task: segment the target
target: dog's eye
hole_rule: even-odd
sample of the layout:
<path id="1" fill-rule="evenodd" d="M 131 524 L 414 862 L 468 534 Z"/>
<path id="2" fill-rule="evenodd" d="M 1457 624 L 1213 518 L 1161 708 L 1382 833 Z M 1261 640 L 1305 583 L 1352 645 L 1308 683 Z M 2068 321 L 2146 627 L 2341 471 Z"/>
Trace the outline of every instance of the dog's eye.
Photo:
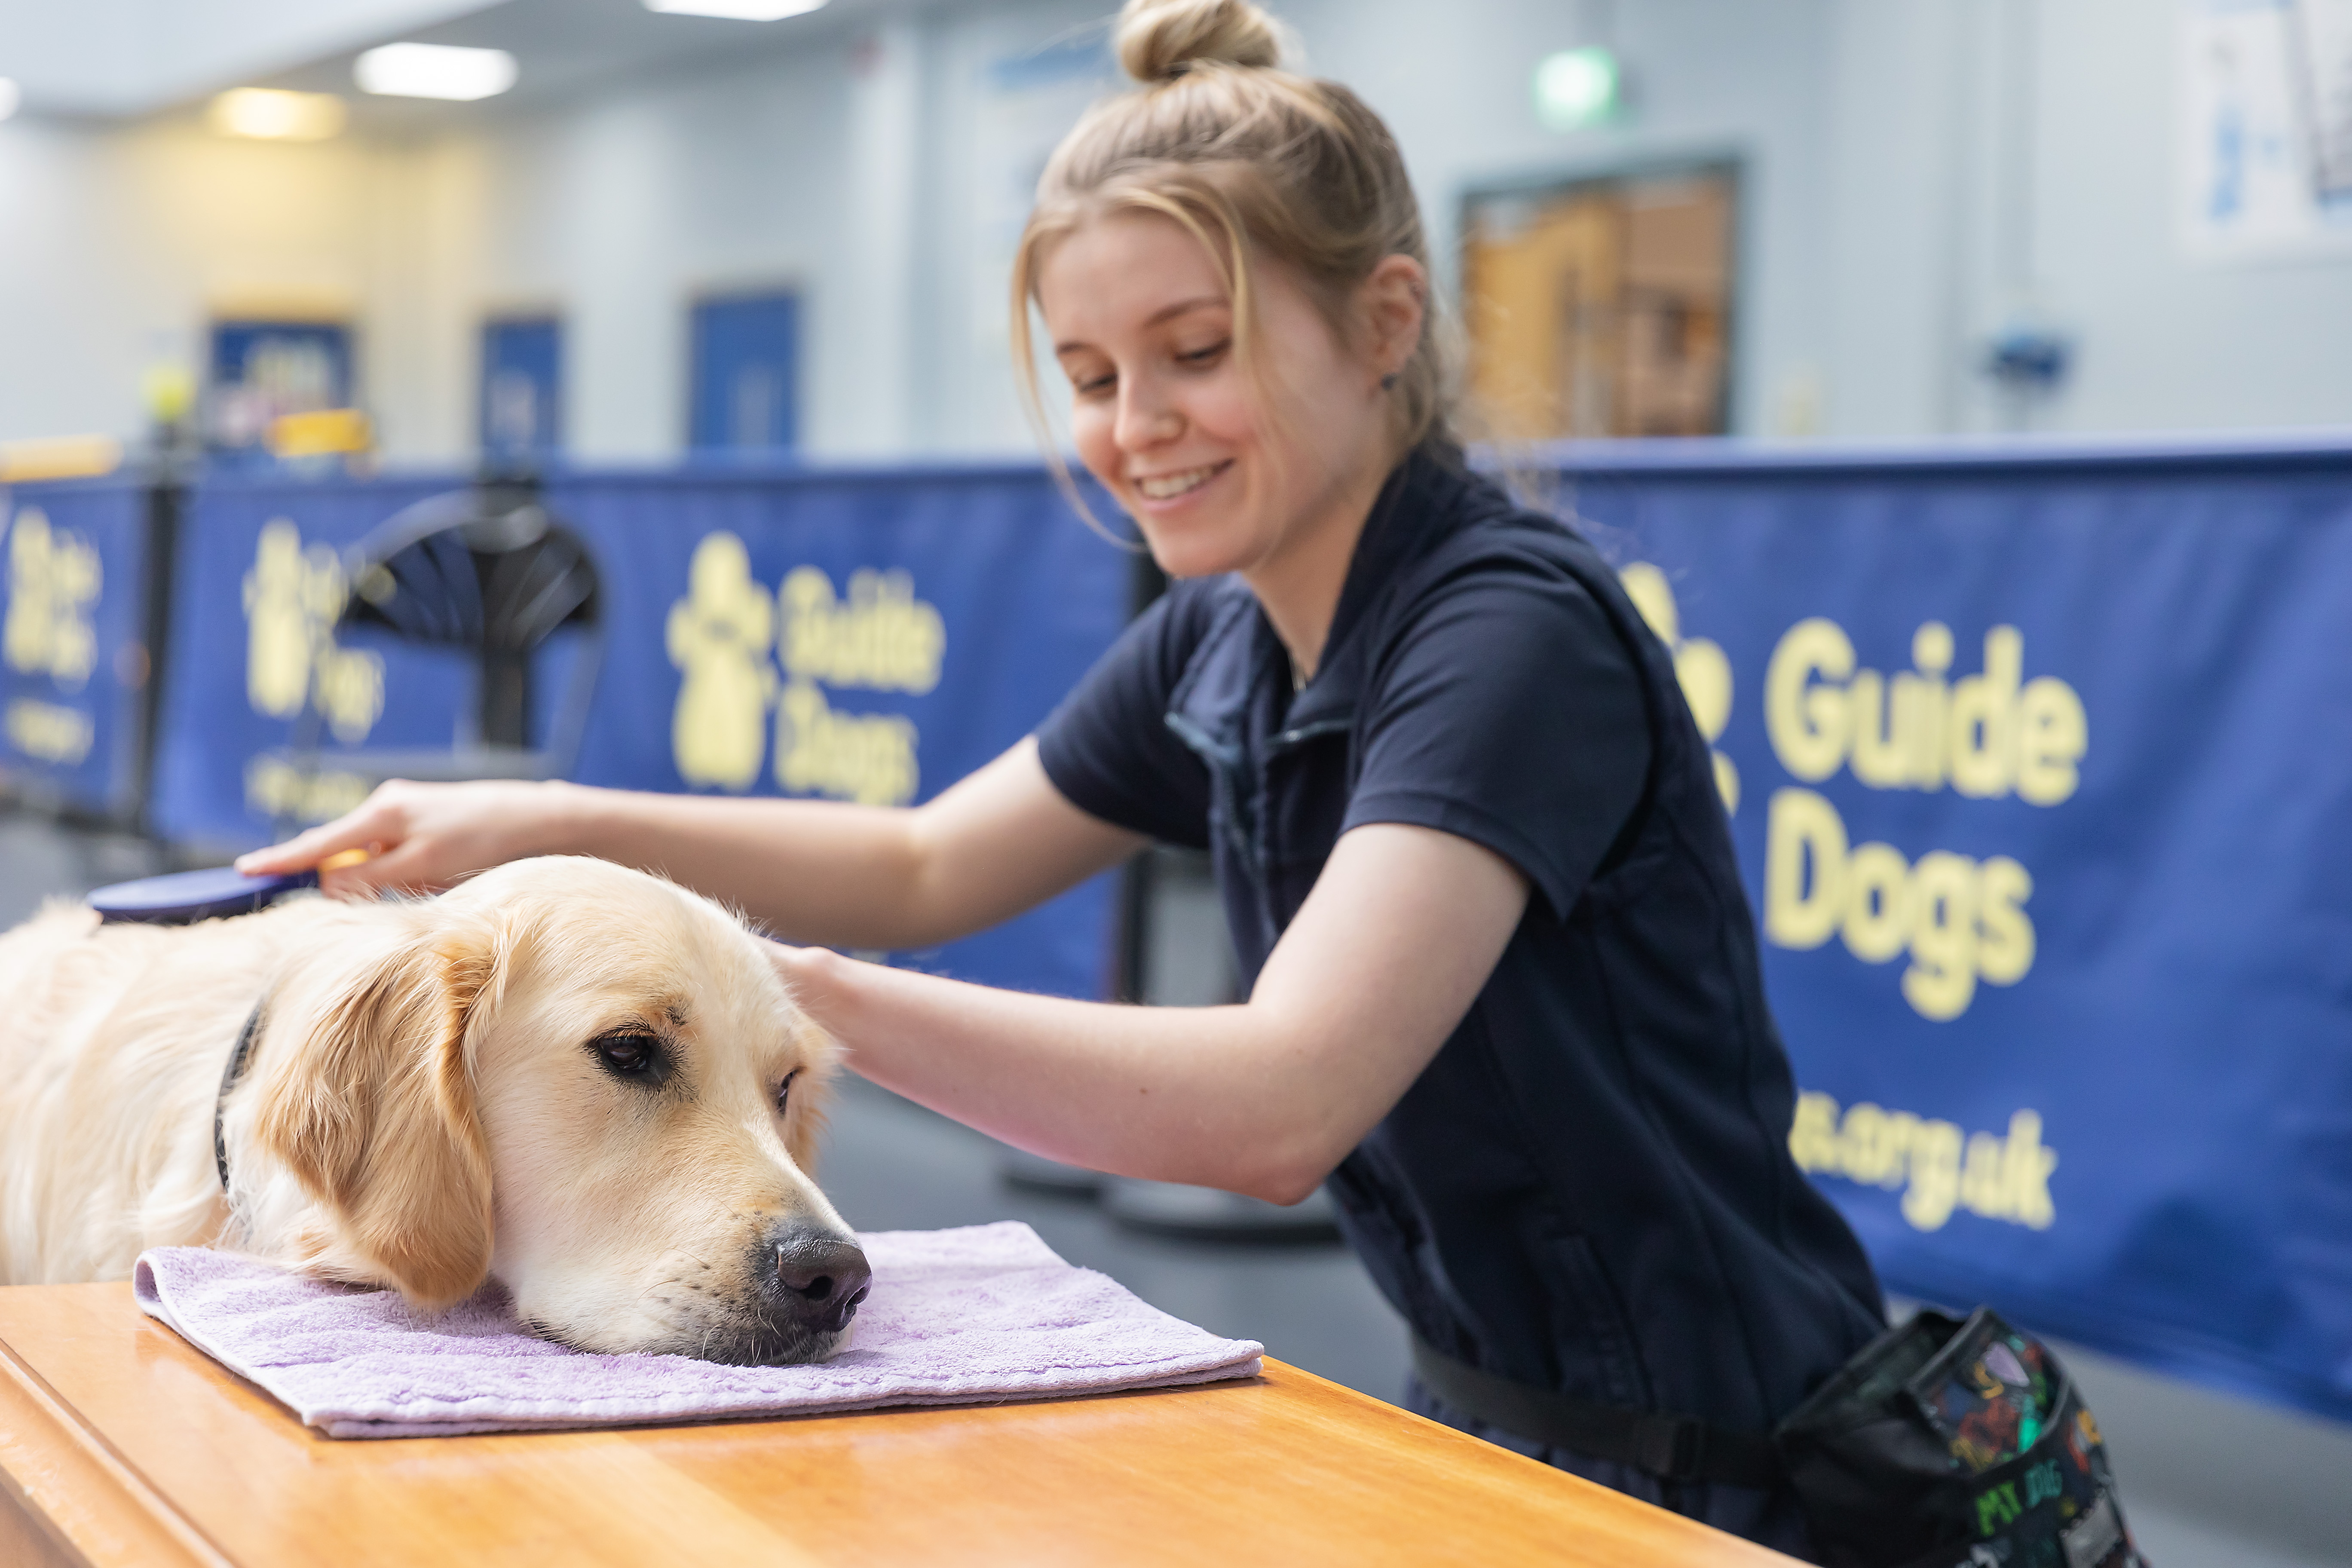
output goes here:
<path id="1" fill-rule="evenodd" d="M 776 1106 L 780 1115 L 788 1110 L 790 1093 L 793 1080 L 799 1076 L 800 1069 L 795 1069 L 783 1079 L 776 1093 Z"/>
<path id="2" fill-rule="evenodd" d="M 598 1037 L 591 1043 L 591 1048 L 608 1070 L 625 1078 L 644 1078 L 652 1073 L 658 1063 L 660 1045 L 653 1036 L 640 1031 L 617 1031 Z"/>

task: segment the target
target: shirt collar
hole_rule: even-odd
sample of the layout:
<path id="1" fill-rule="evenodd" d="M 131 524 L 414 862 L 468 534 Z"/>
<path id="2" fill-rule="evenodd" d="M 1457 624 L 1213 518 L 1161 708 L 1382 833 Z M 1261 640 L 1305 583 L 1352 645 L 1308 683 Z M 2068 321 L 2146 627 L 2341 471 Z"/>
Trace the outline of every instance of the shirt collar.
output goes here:
<path id="1" fill-rule="evenodd" d="M 1358 632 L 1406 571 L 1473 519 L 1474 510 L 1465 503 L 1482 484 L 1459 467 L 1459 453 L 1451 449 L 1436 454 L 1416 447 L 1391 473 L 1372 506 L 1351 559 L 1316 675 L 1294 700 L 1284 728 L 1288 731 L 1350 718 L 1367 673 L 1365 665 L 1374 651 Z"/>
<path id="2" fill-rule="evenodd" d="M 1461 528 L 1508 502 L 1460 466 L 1459 452 L 1414 450 L 1391 471 L 1374 501 L 1350 561 L 1318 674 L 1293 696 L 1287 654 L 1255 596 L 1237 577 L 1225 579 L 1221 605 L 1190 668 L 1171 694 L 1168 721 L 1196 752 L 1237 760 L 1253 710 L 1277 742 L 1324 732 L 1350 724 L 1374 649 L 1359 632 L 1409 569 Z"/>

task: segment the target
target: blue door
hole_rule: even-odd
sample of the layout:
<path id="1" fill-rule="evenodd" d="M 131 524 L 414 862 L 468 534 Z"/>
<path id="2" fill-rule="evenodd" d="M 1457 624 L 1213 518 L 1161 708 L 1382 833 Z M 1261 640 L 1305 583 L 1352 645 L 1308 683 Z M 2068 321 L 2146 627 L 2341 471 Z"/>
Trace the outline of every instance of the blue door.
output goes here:
<path id="1" fill-rule="evenodd" d="M 213 323 L 206 407 L 207 439 L 216 453 L 258 455 L 272 421 L 282 416 L 352 406 L 353 398 L 351 330 L 339 323 L 255 320 L 224 321 Z"/>
<path id="2" fill-rule="evenodd" d="M 562 448 L 562 322 L 554 317 L 490 319 L 482 327 L 479 402 L 479 440 L 484 456 L 498 458 L 542 458 Z"/>
<path id="3" fill-rule="evenodd" d="M 689 445 L 697 452 L 777 453 L 791 450 L 797 443 L 797 297 L 790 292 L 708 298 L 693 306 L 691 327 L 692 357 Z"/>

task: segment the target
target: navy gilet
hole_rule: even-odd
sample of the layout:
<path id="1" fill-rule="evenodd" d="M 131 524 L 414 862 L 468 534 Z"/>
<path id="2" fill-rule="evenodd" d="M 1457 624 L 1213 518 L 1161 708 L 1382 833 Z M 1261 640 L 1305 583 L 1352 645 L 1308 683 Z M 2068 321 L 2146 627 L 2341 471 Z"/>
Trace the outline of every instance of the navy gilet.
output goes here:
<path id="1" fill-rule="evenodd" d="M 1253 978 L 1310 890 L 1339 833 L 1365 822 L 1410 822 L 1468 837 L 1514 861 L 1535 889 L 1518 927 L 1470 1011 L 1416 1081 L 1328 1179 L 1346 1234 L 1385 1296 L 1430 1345 L 1497 1375 L 1601 1403 L 1699 1416 L 1730 1428 L 1766 1430 L 1882 1327 L 1880 1290 L 1860 1244 L 1790 1156 L 1792 1074 L 1761 987 L 1757 939 L 1706 750 L 1682 697 L 1670 657 L 1589 542 L 1441 456 L 1416 453 L 1390 478 L 1359 542 L 1320 668 L 1302 691 L 1255 596 L 1233 577 L 1181 582 L 1138 621 L 1037 734 L 1047 776 L 1081 810 L 1135 830 L 1211 851 L 1244 978 Z"/>

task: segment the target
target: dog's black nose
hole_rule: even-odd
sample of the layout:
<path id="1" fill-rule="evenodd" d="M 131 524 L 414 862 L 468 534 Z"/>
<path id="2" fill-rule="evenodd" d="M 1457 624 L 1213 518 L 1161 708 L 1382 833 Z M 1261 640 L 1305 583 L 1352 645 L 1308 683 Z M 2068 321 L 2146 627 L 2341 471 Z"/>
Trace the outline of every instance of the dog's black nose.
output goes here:
<path id="1" fill-rule="evenodd" d="M 845 1329 L 870 1289 L 871 1270 L 864 1253 L 851 1238 L 836 1234 L 802 1230 L 779 1235 L 775 1243 L 776 1279 L 783 1293 L 783 1306 L 793 1317 L 812 1331 L 831 1332 Z"/>

